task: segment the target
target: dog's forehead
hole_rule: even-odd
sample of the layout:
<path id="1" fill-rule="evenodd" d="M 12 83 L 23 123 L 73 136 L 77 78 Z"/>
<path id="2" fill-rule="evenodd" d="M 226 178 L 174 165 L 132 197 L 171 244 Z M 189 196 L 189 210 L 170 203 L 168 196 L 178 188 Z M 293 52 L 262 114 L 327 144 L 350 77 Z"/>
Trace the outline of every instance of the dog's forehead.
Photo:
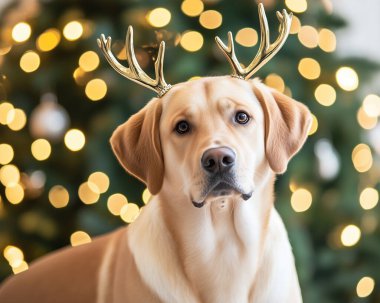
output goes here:
<path id="1" fill-rule="evenodd" d="M 256 100 L 252 88 L 252 84 L 247 81 L 230 77 L 231 76 L 225 76 L 223 77 L 207 77 L 177 84 L 169 92 L 163 99 L 163 112 L 170 115 L 181 110 L 205 110 L 211 107 L 228 108 L 231 104 L 231 102 L 237 102 L 244 105 L 246 103 L 258 105 L 258 102 L 251 102 Z"/>

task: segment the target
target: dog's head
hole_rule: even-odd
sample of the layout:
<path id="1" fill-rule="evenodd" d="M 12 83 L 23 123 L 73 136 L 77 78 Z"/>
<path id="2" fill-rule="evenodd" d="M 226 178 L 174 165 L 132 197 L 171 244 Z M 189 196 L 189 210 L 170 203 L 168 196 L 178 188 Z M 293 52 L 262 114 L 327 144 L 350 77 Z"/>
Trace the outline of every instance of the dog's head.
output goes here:
<path id="1" fill-rule="evenodd" d="M 206 202 L 219 197 L 232 196 L 246 200 L 250 198 L 255 188 L 266 173 L 271 170 L 275 173 L 284 173 L 290 159 L 301 147 L 306 139 L 311 120 L 310 113 L 304 105 L 268 87 L 256 80 L 247 81 L 230 77 L 208 77 L 175 85 L 164 97 L 153 99 L 140 111 L 116 129 L 111 139 L 111 144 L 118 159 L 127 171 L 145 183 L 152 194 L 158 194 L 163 186 L 170 188 L 182 196 L 186 196 L 195 206 L 200 207 Z"/>

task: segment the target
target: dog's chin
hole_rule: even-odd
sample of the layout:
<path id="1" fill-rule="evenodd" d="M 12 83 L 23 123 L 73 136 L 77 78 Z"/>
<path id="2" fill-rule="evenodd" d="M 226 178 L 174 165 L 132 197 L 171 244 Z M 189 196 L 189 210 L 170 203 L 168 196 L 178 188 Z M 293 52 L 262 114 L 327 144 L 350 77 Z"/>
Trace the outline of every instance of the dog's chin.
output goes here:
<path id="1" fill-rule="evenodd" d="M 206 203 L 221 200 L 219 199 L 235 198 L 239 198 L 245 201 L 251 199 L 253 192 L 252 190 L 248 191 L 244 191 L 239 188 L 223 182 L 220 182 L 209 191 L 202 197 L 198 199 L 192 199 L 193 205 L 198 208 L 202 208 Z"/>

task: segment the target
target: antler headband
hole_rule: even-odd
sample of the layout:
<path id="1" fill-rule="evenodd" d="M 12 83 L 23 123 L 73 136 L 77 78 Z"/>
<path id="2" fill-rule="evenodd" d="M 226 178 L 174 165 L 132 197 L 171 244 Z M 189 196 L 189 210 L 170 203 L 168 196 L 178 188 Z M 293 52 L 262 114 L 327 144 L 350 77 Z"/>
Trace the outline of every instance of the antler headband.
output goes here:
<path id="1" fill-rule="evenodd" d="M 258 7 L 261 33 L 261 37 L 260 46 L 258 52 L 249 65 L 245 68 L 242 67 L 237 58 L 235 53 L 232 33 L 228 31 L 228 40 L 227 47 L 218 36 L 215 39 L 218 46 L 226 57 L 233 70 L 231 76 L 247 80 L 250 78 L 278 52 L 284 44 L 289 34 L 292 17 L 292 13 L 287 13 L 285 8 L 281 13 L 277 11 L 276 14 L 280 23 L 279 30 L 279 37 L 270 45 L 270 36 L 268 24 L 263 4 L 261 2 Z M 134 52 L 133 39 L 133 28 L 129 25 L 126 37 L 126 51 L 128 67 L 121 65 L 113 55 L 111 49 L 111 36 L 106 39 L 103 34 L 97 40 L 98 44 L 110 65 L 121 75 L 131 80 L 156 92 L 159 97 L 163 96 L 172 86 L 165 81 L 163 71 L 163 65 L 165 46 L 164 40 L 160 44 L 157 58 L 155 62 L 155 79 L 150 78 L 141 68 L 138 63 Z"/>

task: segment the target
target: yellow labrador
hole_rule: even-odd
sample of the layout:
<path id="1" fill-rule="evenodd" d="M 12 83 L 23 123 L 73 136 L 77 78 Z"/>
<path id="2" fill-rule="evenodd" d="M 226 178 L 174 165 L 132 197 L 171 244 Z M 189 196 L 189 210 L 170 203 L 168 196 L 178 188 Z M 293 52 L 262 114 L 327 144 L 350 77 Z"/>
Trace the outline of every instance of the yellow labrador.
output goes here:
<path id="1" fill-rule="evenodd" d="M 0 303 L 40 302 L 153 303 L 159 302 L 188 303 L 245 303 L 302 302 L 300 290 L 291 249 L 283 223 L 274 207 L 273 185 L 276 173 L 284 173 L 290 159 L 300 148 L 306 139 L 311 120 L 309 111 L 305 106 L 255 80 L 247 81 L 226 76 L 205 78 L 176 85 L 161 98 L 154 98 L 142 109 L 114 132 L 111 143 L 116 156 L 127 171 L 146 183 L 154 196 L 134 223 L 82 246 L 63 249 L 32 264 L 29 270 L 11 278 L 0 288 Z"/>

